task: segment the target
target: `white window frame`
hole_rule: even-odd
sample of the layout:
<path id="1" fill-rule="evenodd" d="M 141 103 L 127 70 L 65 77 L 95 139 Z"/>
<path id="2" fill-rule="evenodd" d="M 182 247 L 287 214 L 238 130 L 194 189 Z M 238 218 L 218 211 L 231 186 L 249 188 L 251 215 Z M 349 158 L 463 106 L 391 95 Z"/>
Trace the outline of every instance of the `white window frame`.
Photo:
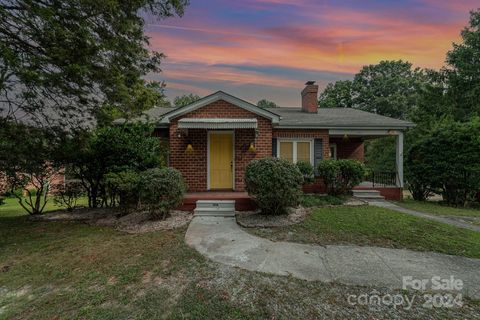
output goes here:
<path id="1" fill-rule="evenodd" d="M 330 157 L 330 159 L 337 160 L 337 145 L 335 143 L 331 143 L 330 145 L 329 143 L 329 154 L 332 150 L 333 147 L 333 151 Z"/>
<path id="2" fill-rule="evenodd" d="M 297 163 L 297 143 L 302 142 L 308 142 L 310 145 L 310 162 L 313 166 L 314 164 L 314 139 L 296 138 L 277 138 L 277 142 L 276 151 L 277 158 L 280 158 L 280 148 L 281 142 L 293 142 L 293 163 Z"/>

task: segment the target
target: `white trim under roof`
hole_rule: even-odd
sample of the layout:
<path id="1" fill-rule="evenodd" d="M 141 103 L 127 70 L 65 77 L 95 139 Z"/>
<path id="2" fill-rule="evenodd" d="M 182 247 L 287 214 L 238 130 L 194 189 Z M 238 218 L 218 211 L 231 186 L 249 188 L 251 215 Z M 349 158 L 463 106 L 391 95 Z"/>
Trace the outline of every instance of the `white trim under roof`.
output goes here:
<path id="1" fill-rule="evenodd" d="M 178 128 L 181 129 L 257 129 L 257 118 L 238 119 L 240 118 L 183 118 L 178 121 Z"/>
<path id="2" fill-rule="evenodd" d="M 401 130 L 397 129 L 369 129 L 366 128 L 362 129 L 330 129 L 329 131 L 329 135 L 335 135 L 342 136 L 346 134 L 346 135 L 355 136 L 389 136 L 389 135 L 393 136 L 398 135 Z"/>
<path id="3" fill-rule="evenodd" d="M 259 107 L 248 102 L 233 96 L 221 91 L 217 91 L 216 93 L 212 94 L 201 99 L 184 107 L 178 108 L 163 115 L 163 119 L 159 122 L 164 123 L 169 123 L 171 119 L 175 118 L 198 109 L 219 100 L 223 100 L 246 110 L 271 120 L 273 124 L 278 124 L 280 120 L 280 116 L 272 112 Z"/>

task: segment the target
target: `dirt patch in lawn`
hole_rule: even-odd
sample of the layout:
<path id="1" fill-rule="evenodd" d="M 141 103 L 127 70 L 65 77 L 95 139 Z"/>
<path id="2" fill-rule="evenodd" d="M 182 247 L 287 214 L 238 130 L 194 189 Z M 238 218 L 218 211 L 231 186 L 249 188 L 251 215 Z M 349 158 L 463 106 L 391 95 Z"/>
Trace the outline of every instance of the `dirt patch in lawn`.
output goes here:
<path id="1" fill-rule="evenodd" d="M 301 222 L 305 219 L 309 212 L 310 211 L 301 206 L 297 208 L 289 208 L 289 214 L 279 215 L 268 215 L 262 214 L 260 210 L 252 211 L 237 212 L 236 216 L 237 222 L 240 226 L 247 228 L 262 228 L 283 227 L 293 225 Z"/>
<path id="2" fill-rule="evenodd" d="M 117 230 L 133 234 L 151 232 L 161 230 L 171 230 L 183 227 L 189 223 L 193 217 L 192 213 L 188 211 L 181 211 L 177 210 L 171 211 L 170 216 L 164 220 L 152 220 L 149 216 L 147 212 L 134 212 L 127 215 L 121 215 L 118 210 L 109 208 L 97 208 L 93 209 L 87 208 L 81 208 L 73 211 L 61 210 L 49 212 L 40 216 L 34 216 L 29 218 L 34 221 L 78 221 L 97 226 L 106 226 L 113 227 Z"/>

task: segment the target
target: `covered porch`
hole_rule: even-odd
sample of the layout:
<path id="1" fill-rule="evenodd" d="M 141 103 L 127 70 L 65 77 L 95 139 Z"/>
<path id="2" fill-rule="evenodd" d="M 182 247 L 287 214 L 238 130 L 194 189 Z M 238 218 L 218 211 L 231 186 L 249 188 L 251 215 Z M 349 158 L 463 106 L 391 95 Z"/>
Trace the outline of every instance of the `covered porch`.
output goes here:
<path id="1" fill-rule="evenodd" d="M 378 190 L 382 196 L 389 200 L 401 200 L 403 196 L 404 178 L 403 162 L 404 136 L 403 130 L 393 129 L 337 129 L 329 131 L 330 141 L 330 152 L 331 158 L 340 159 L 356 159 L 364 162 L 364 154 L 363 141 L 394 136 L 395 138 L 395 170 L 391 171 L 371 171 L 367 173 L 365 180 L 358 186 L 353 189 L 358 190 Z M 362 143 L 361 148 L 356 146 Z"/>

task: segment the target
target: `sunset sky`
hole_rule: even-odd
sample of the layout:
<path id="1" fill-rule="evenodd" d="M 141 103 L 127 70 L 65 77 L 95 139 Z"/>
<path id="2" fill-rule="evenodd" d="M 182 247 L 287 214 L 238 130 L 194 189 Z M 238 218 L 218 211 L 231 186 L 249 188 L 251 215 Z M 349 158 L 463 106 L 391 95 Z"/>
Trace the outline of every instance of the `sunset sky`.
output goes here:
<path id="1" fill-rule="evenodd" d="M 166 54 L 161 73 L 149 77 L 158 80 L 165 80 L 167 84 L 166 94 L 171 99 L 178 95 L 192 92 L 203 96 L 218 90 L 223 90 L 254 103 L 263 98 L 271 100 L 282 106 L 299 106 L 300 92 L 306 80 L 316 80 L 322 89 L 329 82 L 351 78 L 363 65 L 374 64 L 387 59 L 401 59 L 409 61 L 418 67 L 438 68 L 443 65 L 446 53 L 455 41 L 459 41 L 460 30 L 468 23 L 469 11 L 479 7 L 479 0 L 364 0 L 360 1 L 350 0 L 331 1 L 323 0 L 192 0 L 183 17 L 160 20 L 148 19 L 146 27 L 152 49 Z"/>

